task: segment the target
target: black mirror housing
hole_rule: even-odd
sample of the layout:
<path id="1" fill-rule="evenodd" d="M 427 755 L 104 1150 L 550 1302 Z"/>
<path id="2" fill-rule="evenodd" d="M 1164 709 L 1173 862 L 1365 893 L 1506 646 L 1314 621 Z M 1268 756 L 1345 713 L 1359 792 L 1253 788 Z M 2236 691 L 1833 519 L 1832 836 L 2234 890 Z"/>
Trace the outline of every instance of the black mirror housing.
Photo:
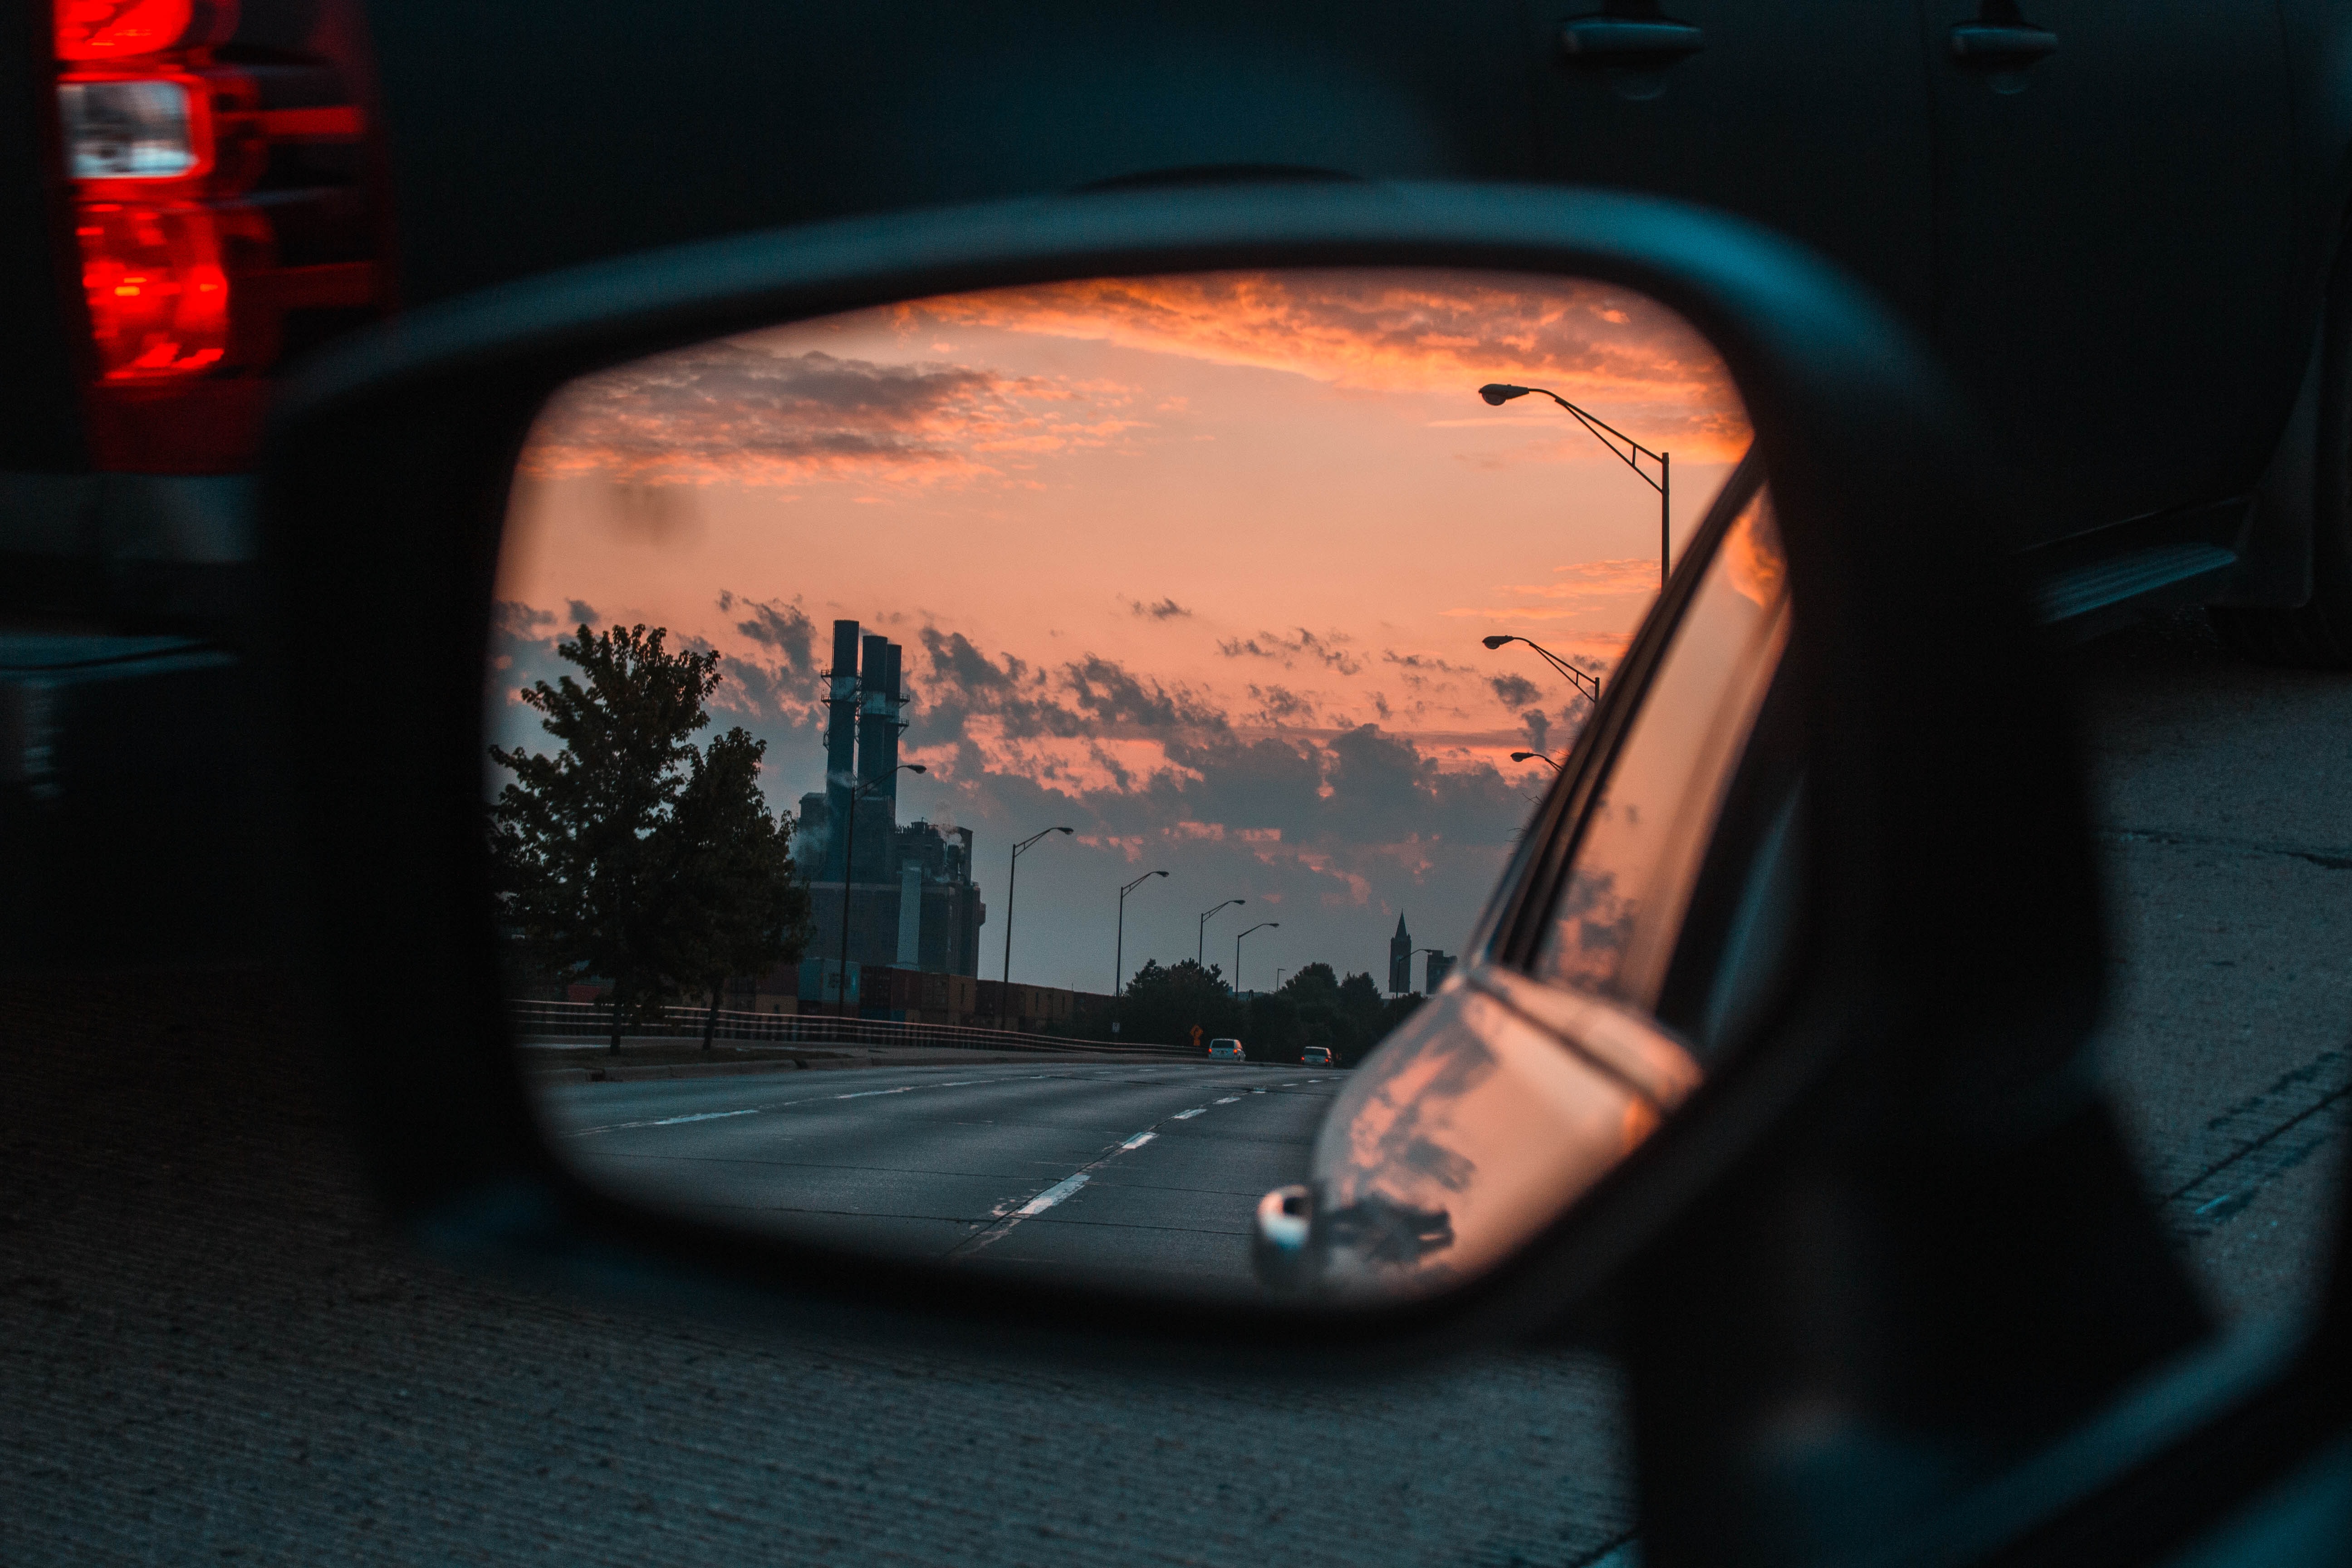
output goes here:
<path id="1" fill-rule="evenodd" d="M 268 447 L 268 542 L 278 592 L 273 660 L 293 734 L 317 973 L 366 963 L 410 980 L 364 1014 L 338 1014 L 339 1047 L 383 1186 L 396 1213 L 469 1253 L 557 1263 L 625 1256 L 641 1277 L 703 1289 L 722 1281 L 827 1309 L 915 1310 L 1009 1330 L 1249 1345 L 1269 1314 L 1176 1310 L 1144 1300 L 985 1283 L 946 1291 L 924 1272 L 653 1221 L 586 1190 L 548 1156 L 504 1038 L 478 822 L 482 656 L 509 481 L 530 421 L 553 388 L 584 372 L 749 326 L 946 291 L 1087 276 L 1271 266 L 1429 265 L 1572 273 L 1635 287 L 1681 314 L 1717 345 L 1750 411 L 1799 591 L 1789 658 L 1805 682 L 1811 955 L 1776 1048 L 1734 1063 L 1701 1092 L 1706 1110 L 1670 1125 L 1601 1184 L 1590 1203 L 1471 1289 L 1340 1321 L 1317 1353 L 1383 1355 L 1538 1324 L 1612 1276 L 1830 1081 L 1886 1136 L 1967 1141 L 2063 1116 L 2092 1095 L 2081 1057 L 2098 1003 L 2101 952 L 2095 880 L 2067 715 L 2034 661 L 2035 635 L 1948 391 L 1906 329 L 1825 263 L 1750 226 L 1666 203 L 1590 191 L 1492 186 L 1320 185 L 1138 191 L 898 213 L 711 242 L 577 269 L 423 309 L 321 359 L 283 401 Z M 299 657 L 357 625 L 398 651 L 399 676 L 355 696 L 346 673 Z M 1496 911 L 1496 952 L 1524 951 L 1541 915 L 1536 895 Z"/>

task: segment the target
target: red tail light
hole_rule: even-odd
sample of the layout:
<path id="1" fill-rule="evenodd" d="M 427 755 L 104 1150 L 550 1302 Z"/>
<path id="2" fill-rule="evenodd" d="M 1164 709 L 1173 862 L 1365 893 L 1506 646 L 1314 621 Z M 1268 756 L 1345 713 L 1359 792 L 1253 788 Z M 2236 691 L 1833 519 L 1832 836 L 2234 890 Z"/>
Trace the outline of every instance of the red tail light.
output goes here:
<path id="1" fill-rule="evenodd" d="M 100 468 L 154 473 L 230 473 L 252 464 L 272 372 L 288 353 L 378 315 L 388 303 L 362 98 L 357 0 L 262 8 L 244 18 L 235 0 L 55 0 L 56 102 L 90 336 L 86 402 L 93 456 Z"/>

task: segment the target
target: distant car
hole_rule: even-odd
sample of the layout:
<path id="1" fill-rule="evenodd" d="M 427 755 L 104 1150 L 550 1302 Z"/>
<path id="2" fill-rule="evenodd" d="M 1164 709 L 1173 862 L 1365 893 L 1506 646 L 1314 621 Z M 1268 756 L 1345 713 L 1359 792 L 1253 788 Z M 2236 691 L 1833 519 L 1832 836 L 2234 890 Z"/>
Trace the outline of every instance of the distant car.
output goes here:
<path id="1" fill-rule="evenodd" d="M 1323 1067 L 1334 1065 L 1334 1058 L 1329 1047 L 1309 1047 L 1303 1049 L 1302 1065 Z"/>
<path id="2" fill-rule="evenodd" d="M 1209 1053 L 1213 1059 L 1247 1060 L 1246 1053 L 1242 1041 L 1233 1038 L 1216 1038 L 1210 1041 Z"/>

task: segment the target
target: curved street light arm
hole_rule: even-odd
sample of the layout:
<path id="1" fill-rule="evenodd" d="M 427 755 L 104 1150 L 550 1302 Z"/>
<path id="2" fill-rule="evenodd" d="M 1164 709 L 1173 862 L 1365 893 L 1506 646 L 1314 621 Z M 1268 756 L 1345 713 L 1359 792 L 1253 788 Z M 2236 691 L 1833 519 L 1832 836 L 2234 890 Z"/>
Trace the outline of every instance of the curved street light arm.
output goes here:
<path id="1" fill-rule="evenodd" d="M 1020 854 L 1051 834 L 1071 835 L 1074 830 L 1067 826 L 1053 826 L 1039 831 L 1013 846 L 1010 856 L 1005 910 L 1004 946 L 1002 974 L 1002 983 L 1008 984 L 1013 931 L 1013 896 L 1017 881 L 1017 861 Z"/>
<path id="2" fill-rule="evenodd" d="M 1518 642 L 1528 647 L 1548 661 L 1555 669 L 1570 680 L 1573 686 L 1597 704 L 1600 699 L 1601 684 L 1599 678 L 1570 664 L 1547 648 L 1523 637 L 1513 635 L 1486 639 L 1490 647 L 1511 642 Z"/>

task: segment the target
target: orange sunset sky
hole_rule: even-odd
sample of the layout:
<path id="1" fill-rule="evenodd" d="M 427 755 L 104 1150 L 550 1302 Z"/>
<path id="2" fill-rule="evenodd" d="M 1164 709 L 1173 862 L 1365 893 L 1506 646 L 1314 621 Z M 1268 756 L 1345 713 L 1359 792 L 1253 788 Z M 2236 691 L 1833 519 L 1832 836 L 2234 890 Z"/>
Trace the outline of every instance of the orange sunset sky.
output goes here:
<path id="1" fill-rule="evenodd" d="M 576 382 L 543 414 L 513 491 L 489 699 L 501 742 L 541 739 L 516 686 L 559 672 L 551 641 L 575 625 L 651 624 L 726 655 L 716 717 L 769 740 L 764 784 L 781 810 L 823 784 L 823 679 L 832 620 L 845 616 L 903 644 L 910 722 L 902 754 L 932 773 L 902 781 L 899 815 L 973 827 L 985 903 L 981 973 L 1001 972 L 1005 855 L 1012 839 L 1058 823 L 1077 830 L 1022 858 L 1014 978 L 1108 990 L 1116 884 L 1148 869 L 1171 870 L 1129 900 L 1125 967 L 1193 954 L 1198 911 L 1242 897 L 1209 927 L 1208 960 L 1232 971 L 1234 931 L 1265 919 L 1283 925 L 1250 937 L 1241 983 L 1255 989 L 1314 959 L 1385 978 L 1386 942 L 1402 910 L 1419 943 L 1457 952 L 1549 769 L 1507 752 L 1564 748 L 1584 711 L 1570 688 L 1523 647 L 1487 652 L 1480 637 L 1515 631 L 1606 674 L 1657 584 L 1657 496 L 1548 399 L 1486 407 L 1475 390 L 1492 380 L 1547 385 L 1673 458 L 1676 542 L 1696 521 L 1748 438 L 1738 400 L 1711 349 L 1669 311 L 1616 288 L 1512 275 L 1360 270 L 1099 280 L 941 298 L 735 336 Z"/>

